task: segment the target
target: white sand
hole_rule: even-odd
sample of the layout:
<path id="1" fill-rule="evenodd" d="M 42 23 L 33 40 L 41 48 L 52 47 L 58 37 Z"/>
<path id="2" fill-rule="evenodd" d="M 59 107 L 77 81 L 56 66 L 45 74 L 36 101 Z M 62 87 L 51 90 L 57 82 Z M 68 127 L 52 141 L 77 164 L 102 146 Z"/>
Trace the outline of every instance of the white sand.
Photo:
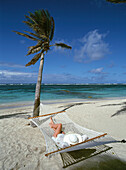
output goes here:
<path id="1" fill-rule="evenodd" d="M 38 128 L 33 128 L 27 125 L 30 121 L 26 118 L 32 113 L 32 107 L 30 106 L 25 107 L 11 108 L 6 109 L 2 108 L 0 111 L 0 170 L 17 169 L 23 169 L 21 170 L 27 169 L 31 170 L 38 169 L 43 170 L 62 169 L 61 159 L 60 161 L 59 155 L 54 156 L 50 159 L 45 157 L 44 154 L 46 147 L 44 138 L 42 134 Z M 126 108 L 125 99 L 114 99 L 112 100 L 89 101 L 89 103 L 85 102 L 81 105 L 76 105 L 68 109 L 66 112 L 71 119 L 75 122 L 82 126 L 101 132 L 105 133 L 106 132 L 110 135 L 119 140 L 126 139 L 126 111 L 120 113 L 120 114 L 110 117 L 125 106 Z M 117 144 L 111 144 L 114 150 L 117 154 L 119 159 L 126 161 L 126 144 L 119 143 Z M 66 169 L 88 169 L 91 165 L 90 160 L 86 161 L 76 165 L 73 165 Z M 66 104 L 65 102 L 56 104 L 52 104 L 52 106 L 62 106 L 66 107 L 66 105 L 76 103 L 72 101 L 68 103 L 68 100 Z M 94 169 L 98 169 L 97 167 L 100 161 L 95 159 L 92 165 Z"/>

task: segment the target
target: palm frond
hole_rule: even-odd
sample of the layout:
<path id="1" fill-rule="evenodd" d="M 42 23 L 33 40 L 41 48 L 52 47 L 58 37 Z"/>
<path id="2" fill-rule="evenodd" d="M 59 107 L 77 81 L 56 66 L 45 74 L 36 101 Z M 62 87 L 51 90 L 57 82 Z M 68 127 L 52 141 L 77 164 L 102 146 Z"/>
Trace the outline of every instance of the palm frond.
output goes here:
<path id="1" fill-rule="evenodd" d="M 54 36 L 55 25 L 53 17 L 51 17 L 51 29 L 50 38 L 49 38 L 50 40 L 51 42 Z"/>
<path id="2" fill-rule="evenodd" d="M 42 42 L 41 41 L 37 41 L 39 42 L 34 46 L 29 46 L 28 49 L 34 49 L 42 45 Z"/>
<path id="3" fill-rule="evenodd" d="M 37 41 L 39 40 L 35 38 L 26 34 L 16 31 L 12 31 L 19 35 L 21 35 L 29 39 L 36 41 Z"/>
<path id="4" fill-rule="evenodd" d="M 39 11 L 35 11 L 35 13 L 34 14 L 30 12 L 29 11 L 30 16 L 25 15 L 25 16 L 27 20 L 28 21 L 24 21 L 24 23 L 25 23 L 34 31 L 39 35 L 42 34 L 46 35 L 45 34 L 45 30 L 43 28 L 42 22 L 42 18 L 40 16 L 40 12 Z"/>
<path id="5" fill-rule="evenodd" d="M 41 53 L 37 54 L 33 57 L 31 61 L 24 66 L 27 66 L 34 65 L 39 59 L 41 57 Z"/>
<path id="6" fill-rule="evenodd" d="M 49 38 L 51 31 L 52 27 L 51 22 L 51 18 L 49 13 L 48 10 L 45 10 L 46 17 L 47 27 L 47 34 Z"/>
<path id="7" fill-rule="evenodd" d="M 29 50 L 27 54 L 28 55 L 32 54 L 37 53 L 40 51 L 44 53 L 45 52 L 47 53 L 51 46 L 50 45 L 50 41 L 52 41 L 54 34 L 55 25 L 53 17 L 52 18 L 47 10 L 38 10 L 33 13 L 29 12 L 29 16 L 27 15 L 25 15 L 26 21 L 23 21 L 26 25 L 32 29 L 32 31 L 24 31 L 24 33 L 19 32 L 17 31 L 13 31 L 15 32 L 19 35 L 21 35 L 25 37 L 38 42 L 37 45 L 29 47 Z M 35 63 L 37 58 L 39 58 L 39 54 L 38 54 L 25 66 L 28 66 Z M 68 48 L 71 49 L 71 47 L 62 43 L 57 43 L 54 45 L 59 46 L 60 46 L 64 48 Z"/>
<path id="8" fill-rule="evenodd" d="M 126 0 L 105 0 L 112 3 L 126 3 Z"/>
<path id="9" fill-rule="evenodd" d="M 54 31 L 55 25 L 54 27 L 54 22 L 53 18 L 52 18 L 47 10 L 38 10 L 33 13 L 29 12 L 29 16 L 27 15 L 25 15 L 26 21 L 23 21 L 24 23 L 32 29 L 33 33 L 31 32 L 25 32 L 31 34 L 29 35 L 17 32 L 17 34 L 19 34 L 31 39 L 34 40 L 35 38 L 38 39 L 49 41 L 51 41 L 53 39 Z"/>
<path id="10" fill-rule="evenodd" d="M 55 46 L 64 48 L 71 49 L 72 49 L 72 47 L 67 45 L 68 44 L 60 43 L 55 43 Z"/>
<path id="11" fill-rule="evenodd" d="M 39 39 L 45 41 L 43 40 L 48 40 L 48 37 L 44 36 L 46 35 L 40 34 L 35 34 L 31 32 L 27 31 L 23 31 L 30 34 L 38 38 Z"/>
<path id="12" fill-rule="evenodd" d="M 46 36 L 49 38 L 49 37 L 51 30 L 50 17 L 50 16 L 47 10 L 42 10 L 41 13 L 41 24 Z"/>
<path id="13" fill-rule="evenodd" d="M 25 23 L 27 25 L 32 28 L 33 24 L 31 22 L 27 21 L 23 21 L 23 23 Z"/>
<path id="14" fill-rule="evenodd" d="M 50 15 L 48 11 L 49 10 L 45 10 L 46 15 L 49 19 L 50 17 Z"/>
<path id="15" fill-rule="evenodd" d="M 28 20 L 26 21 L 22 21 L 29 26 L 33 31 L 38 32 L 39 31 L 40 33 L 40 25 L 38 20 L 37 20 L 35 15 L 29 12 L 30 16 L 25 15 L 26 19 Z"/>
<path id="16" fill-rule="evenodd" d="M 29 54 L 33 54 L 38 52 L 43 48 L 39 47 L 35 47 L 37 48 L 31 49 L 29 50 L 26 56 L 31 55 Z"/>
<path id="17" fill-rule="evenodd" d="M 38 38 L 39 39 L 43 38 L 42 37 L 34 33 L 27 31 L 23 31 L 33 36 Z"/>
<path id="18" fill-rule="evenodd" d="M 29 22 L 33 24 L 37 24 L 35 19 L 33 17 L 25 15 L 25 17 L 27 20 Z"/>
<path id="19" fill-rule="evenodd" d="M 41 49 L 44 53 L 45 50 L 47 52 L 49 49 L 49 42 L 47 41 L 40 41 L 36 44 L 38 45 L 28 47 L 29 49 L 29 50 L 26 56 L 28 56 L 28 55 L 36 53 L 40 51 Z"/>
<path id="20" fill-rule="evenodd" d="M 44 11 L 45 10 L 38 10 L 37 12 L 36 10 L 34 14 L 31 13 L 30 15 L 35 19 L 38 24 L 38 28 L 39 27 L 42 34 L 46 35 L 46 29 L 45 31 L 46 21 L 46 17 Z"/>

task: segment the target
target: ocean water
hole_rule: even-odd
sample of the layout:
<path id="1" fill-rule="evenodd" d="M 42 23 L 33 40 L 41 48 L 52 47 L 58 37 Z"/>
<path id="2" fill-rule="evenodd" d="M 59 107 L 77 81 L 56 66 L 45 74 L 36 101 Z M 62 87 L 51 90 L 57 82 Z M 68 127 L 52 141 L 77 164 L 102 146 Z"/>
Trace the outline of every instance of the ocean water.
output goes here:
<path id="1" fill-rule="evenodd" d="M 41 85 L 41 100 L 49 100 L 68 99 L 100 99 L 109 98 L 122 97 L 126 97 L 126 85 L 120 84 L 116 85 Z M 9 103 L 21 102 L 30 101 L 34 101 L 35 91 L 36 84 L 1 84 L 0 87 L 0 104 Z"/>

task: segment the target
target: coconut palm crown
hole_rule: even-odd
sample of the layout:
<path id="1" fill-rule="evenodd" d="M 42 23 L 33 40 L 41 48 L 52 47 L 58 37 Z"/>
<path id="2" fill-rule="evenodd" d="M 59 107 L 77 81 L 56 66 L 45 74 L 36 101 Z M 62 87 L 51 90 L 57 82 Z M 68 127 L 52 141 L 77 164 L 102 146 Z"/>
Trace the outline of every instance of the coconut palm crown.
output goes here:
<path id="1" fill-rule="evenodd" d="M 52 46 L 56 46 L 64 48 L 71 49 L 72 47 L 67 45 L 63 43 L 56 43 L 52 45 L 50 45 L 50 43 L 52 40 L 54 36 L 54 32 L 55 26 L 53 16 L 52 18 L 47 10 L 38 10 L 37 12 L 36 10 L 34 14 L 30 12 L 29 13 L 30 16 L 25 15 L 25 16 L 27 20 L 23 22 L 32 29 L 33 32 L 25 31 L 24 32 L 26 33 L 17 32 L 19 31 L 13 31 L 20 35 L 25 36 L 25 37 L 34 41 L 37 41 L 37 44 L 34 46 L 30 46 L 27 55 L 28 55 L 32 54 L 37 53 L 28 64 L 25 65 L 27 66 L 34 65 L 39 59 L 40 58 L 42 53 L 47 52 L 50 48 Z"/>
<path id="2" fill-rule="evenodd" d="M 22 21 L 32 30 L 32 32 L 26 31 L 23 33 L 17 31 L 13 31 L 17 34 L 24 36 L 27 38 L 37 42 L 37 44 L 33 46 L 30 46 L 27 55 L 28 55 L 36 53 L 35 55 L 30 62 L 27 63 L 26 66 L 34 65 L 40 58 L 40 64 L 38 76 L 38 80 L 36 86 L 35 99 L 33 113 L 32 117 L 40 115 L 39 114 L 40 98 L 41 85 L 43 68 L 44 60 L 44 56 L 50 49 L 50 47 L 55 46 L 70 49 L 72 49 L 72 47 L 67 45 L 63 43 L 60 43 L 50 44 L 54 36 L 54 33 L 55 25 L 53 17 L 52 18 L 47 10 L 38 10 L 33 13 L 29 12 L 29 16 L 26 15 L 26 21 Z"/>

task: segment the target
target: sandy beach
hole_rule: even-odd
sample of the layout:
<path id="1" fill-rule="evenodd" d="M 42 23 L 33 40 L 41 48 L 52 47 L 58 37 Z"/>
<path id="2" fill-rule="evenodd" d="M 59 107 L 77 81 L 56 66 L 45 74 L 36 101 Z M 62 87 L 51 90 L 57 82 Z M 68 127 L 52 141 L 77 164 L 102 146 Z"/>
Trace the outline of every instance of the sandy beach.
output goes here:
<path id="1" fill-rule="evenodd" d="M 42 134 L 38 128 L 33 128 L 28 125 L 29 121 L 28 118 L 32 112 L 33 106 L 29 104 L 30 105 L 24 105 L 12 107 L 11 105 L 6 106 L 6 108 L 2 105 L 0 108 L 0 170 L 7 170 L 11 169 L 15 170 L 19 169 L 22 170 L 26 169 L 33 170 L 50 170 L 55 169 L 59 170 L 62 169 L 62 162 L 58 154 L 50 158 L 44 157 L 46 146 L 44 138 Z M 99 132 L 107 133 L 111 136 L 118 140 L 126 139 L 126 129 L 125 131 L 126 123 L 126 99 L 109 99 L 107 100 L 99 100 L 79 101 L 69 100 L 57 102 L 47 102 L 45 103 L 47 107 L 51 105 L 53 107 L 60 107 L 64 108 L 70 106 L 66 111 L 67 114 L 73 121 L 82 126 Z M 84 160 L 65 169 L 75 169 L 116 169 L 121 169 L 126 168 L 126 144 L 120 143 L 114 144 L 108 144 L 113 147 L 113 152 L 115 152 L 116 158 L 119 160 L 113 160 L 113 164 L 110 164 L 109 157 L 104 158 L 99 158 L 96 156 L 95 158 Z"/>

